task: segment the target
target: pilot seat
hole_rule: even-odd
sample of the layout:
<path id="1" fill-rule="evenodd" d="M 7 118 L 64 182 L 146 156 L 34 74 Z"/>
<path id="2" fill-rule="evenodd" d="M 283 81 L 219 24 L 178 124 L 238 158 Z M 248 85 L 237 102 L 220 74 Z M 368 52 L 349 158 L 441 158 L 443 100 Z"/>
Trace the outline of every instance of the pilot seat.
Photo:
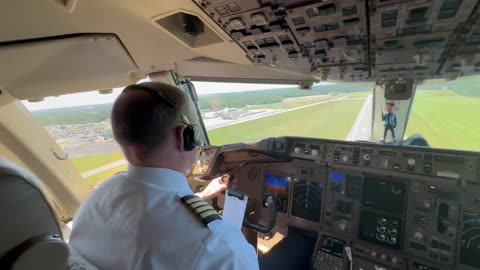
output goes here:
<path id="1" fill-rule="evenodd" d="M 0 157 L 0 269 L 22 270 L 37 269 L 63 270 L 67 269 L 90 270 L 97 269 L 70 250 L 63 238 L 59 222 L 54 210 L 43 193 L 38 180 L 24 169 L 5 159 Z"/>

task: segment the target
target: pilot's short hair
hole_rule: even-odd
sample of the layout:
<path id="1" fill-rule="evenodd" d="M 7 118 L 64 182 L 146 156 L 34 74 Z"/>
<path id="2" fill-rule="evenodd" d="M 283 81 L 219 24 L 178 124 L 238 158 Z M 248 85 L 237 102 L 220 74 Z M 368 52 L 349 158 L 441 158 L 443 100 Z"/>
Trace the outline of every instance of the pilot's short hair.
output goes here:
<path id="1" fill-rule="evenodd" d="M 172 129 L 179 125 L 178 120 L 181 114 L 179 110 L 170 104 L 164 97 L 167 96 L 175 100 L 176 103 L 182 104 L 188 100 L 188 96 L 181 90 L 174 86 L 157 82 L 149 82 L 126 87 L 122 93 L 116 100 L 112 108 L 111 119 L 113 134 L 116 141 L 122 146 L 129 145 L 141 146 L 149 148 L 158 147 L 164 143 Z M 155 91 L 161 92 L 163 95 L 159 96 Z"/>

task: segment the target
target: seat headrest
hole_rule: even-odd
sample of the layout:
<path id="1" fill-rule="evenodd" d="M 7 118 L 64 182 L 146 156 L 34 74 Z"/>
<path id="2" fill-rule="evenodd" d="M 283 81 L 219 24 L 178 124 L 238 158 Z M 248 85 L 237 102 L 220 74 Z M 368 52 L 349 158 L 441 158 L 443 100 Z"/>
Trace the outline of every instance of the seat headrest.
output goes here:
<path id="1" fill-rule="evenodd" d="M 63 240 L 58 220 L 54 211 L 42 191 L 38 180 L 24 169 L 5 159 L 0 158 L 0 221 L 0 262 L 0 269 L 65 269 L 66 262 L 68 257 L 68 247 Z"/>

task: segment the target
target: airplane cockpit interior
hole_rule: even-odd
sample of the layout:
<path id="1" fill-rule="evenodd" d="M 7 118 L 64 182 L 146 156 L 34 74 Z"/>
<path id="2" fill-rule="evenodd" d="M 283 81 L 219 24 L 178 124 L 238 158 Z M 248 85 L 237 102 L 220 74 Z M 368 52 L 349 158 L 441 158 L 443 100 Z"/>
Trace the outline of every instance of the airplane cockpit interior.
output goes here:
<path id="1" fill-rule="evenodd" d="M 94 1 L 86 0 L 3 1 L 0 5 L 0 121 L 0 155 L 35 175 L 62 224 L 70 222 L 81 204 L 93 190 L 76 170 L 70 158 L 42 126 L 36 122 L 22 102 L 37 102 L 47 98 L 95 90 L 108 95 L 112 90 L 146 79 L 177 85 L 199 106 L 195 82 L 249 83 L 290 85 L 305 94 L 321 82 L 369 89 L 368 107 L 360 113 L 355 124 L 359 126 L 345 139 L 300 136 L 296 133 L 212 146 L 201 112 L 198 125 L 202 134 L 196 162 L 187 175 L 193 191 L 200 191 L 214 178 L 224 176 L 230 188 L 211 203 L 222 214 L 229 197 L 247 201 L 242 218 L 242 233 L 257 250 L 260 269 L 325 270 L 480 270 L 480 132 L 471 136 L 474 147 L 467 149 L 436 148 L 424 135 L 407 133 L 421 85 L 459 81 L 480 75 L 480 0 L 144 0 L 137 1 L 117 0 Z M 342 122 L 332 109 L 325 113 L 333 124 L 323 128 L 334 129 Z M 468 128 L 480 127 L 480 106 L 471 116 Z M 258 128 L 268 130 L 282 124 L 264 119 L 266 124 Z M 439 112 L 446 107 L 424 103 Z M 460 124 L 441 128 L 465 129 Z M 299 116 L 295 122 L 313 121 Z"/>

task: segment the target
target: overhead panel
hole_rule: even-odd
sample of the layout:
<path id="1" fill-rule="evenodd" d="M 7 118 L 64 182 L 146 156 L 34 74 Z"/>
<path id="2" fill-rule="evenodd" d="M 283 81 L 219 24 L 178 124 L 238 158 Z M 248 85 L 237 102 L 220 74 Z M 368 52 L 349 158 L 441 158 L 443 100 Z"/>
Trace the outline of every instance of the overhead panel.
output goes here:
<path id="1" fill-rule="evenodd" d="M 234 2 L 230 1 L 198 1 L 199 6 L 235 40 L 246 52 L 249 58 L 256 64 L 294 70 L 312 74 L 324 79 L 355 81 L 365 80 L 368 76 L 367 39 L 365 4 L 363 1 L 276 1 L 275 5 L 267 1 L 246 0 Z"/>
<path id="2" fill-rule="evenodd" d="M 234 1 L 230 0 L 218 1 L 193 0 L 242 47 L 252 62 L 256 64 L 287 70 L 294 70 L 315 76 L 323 80 L 330 80 L 351 82 L 372 81 L 382 84 L 388 81 L 414 80 L 418 82 L 427 79 L 461 76 L 480 72 L 480 31 L 478 9 L 478 0 L 388 0 L 359 1 L 355 0 L 337 1 L 333 0 L 319 1 L 286 0 L 270 1 L 258 1 L 254 0 Z"/>
<path id="3" fill-rule="evenodd" d="M 455 79 L 460 76 L 467 75 L 478 74 L 480 71 L 480 54 L 479 50 L 480 46 L 480 11 L 477 9 L 475 13 L 471 15 L 469 22 L 465 24 L 464 28 L 454 33 L 454 38 L 450 39 L 448 46 L 450 50 L 443 53 L 442 56 L 446 62 L 439 68 L 439 73 L 446 74 L 446 78 L 450 80 Z"/>
<path id="4" fill-rule="evenodd" d="M 372 48 L 375 53 L 372 64 L 375 65 L 373 74 L 377 81 L 396 80 L 400 77 L 419 80 L 430 78 L 444 77 L 443 73 L 437 73 L 443 62 L 442 56 L 449 48 L 448 44 L 457 29 L 468 20 L 477 2 L 476 0 L 448 0 L 434 1 L 422 0 L 408 1 L 407 5 L 405 1 L 385 1 L 377 0 L 372 2 L 370 9 L 371 20 Z"/>

